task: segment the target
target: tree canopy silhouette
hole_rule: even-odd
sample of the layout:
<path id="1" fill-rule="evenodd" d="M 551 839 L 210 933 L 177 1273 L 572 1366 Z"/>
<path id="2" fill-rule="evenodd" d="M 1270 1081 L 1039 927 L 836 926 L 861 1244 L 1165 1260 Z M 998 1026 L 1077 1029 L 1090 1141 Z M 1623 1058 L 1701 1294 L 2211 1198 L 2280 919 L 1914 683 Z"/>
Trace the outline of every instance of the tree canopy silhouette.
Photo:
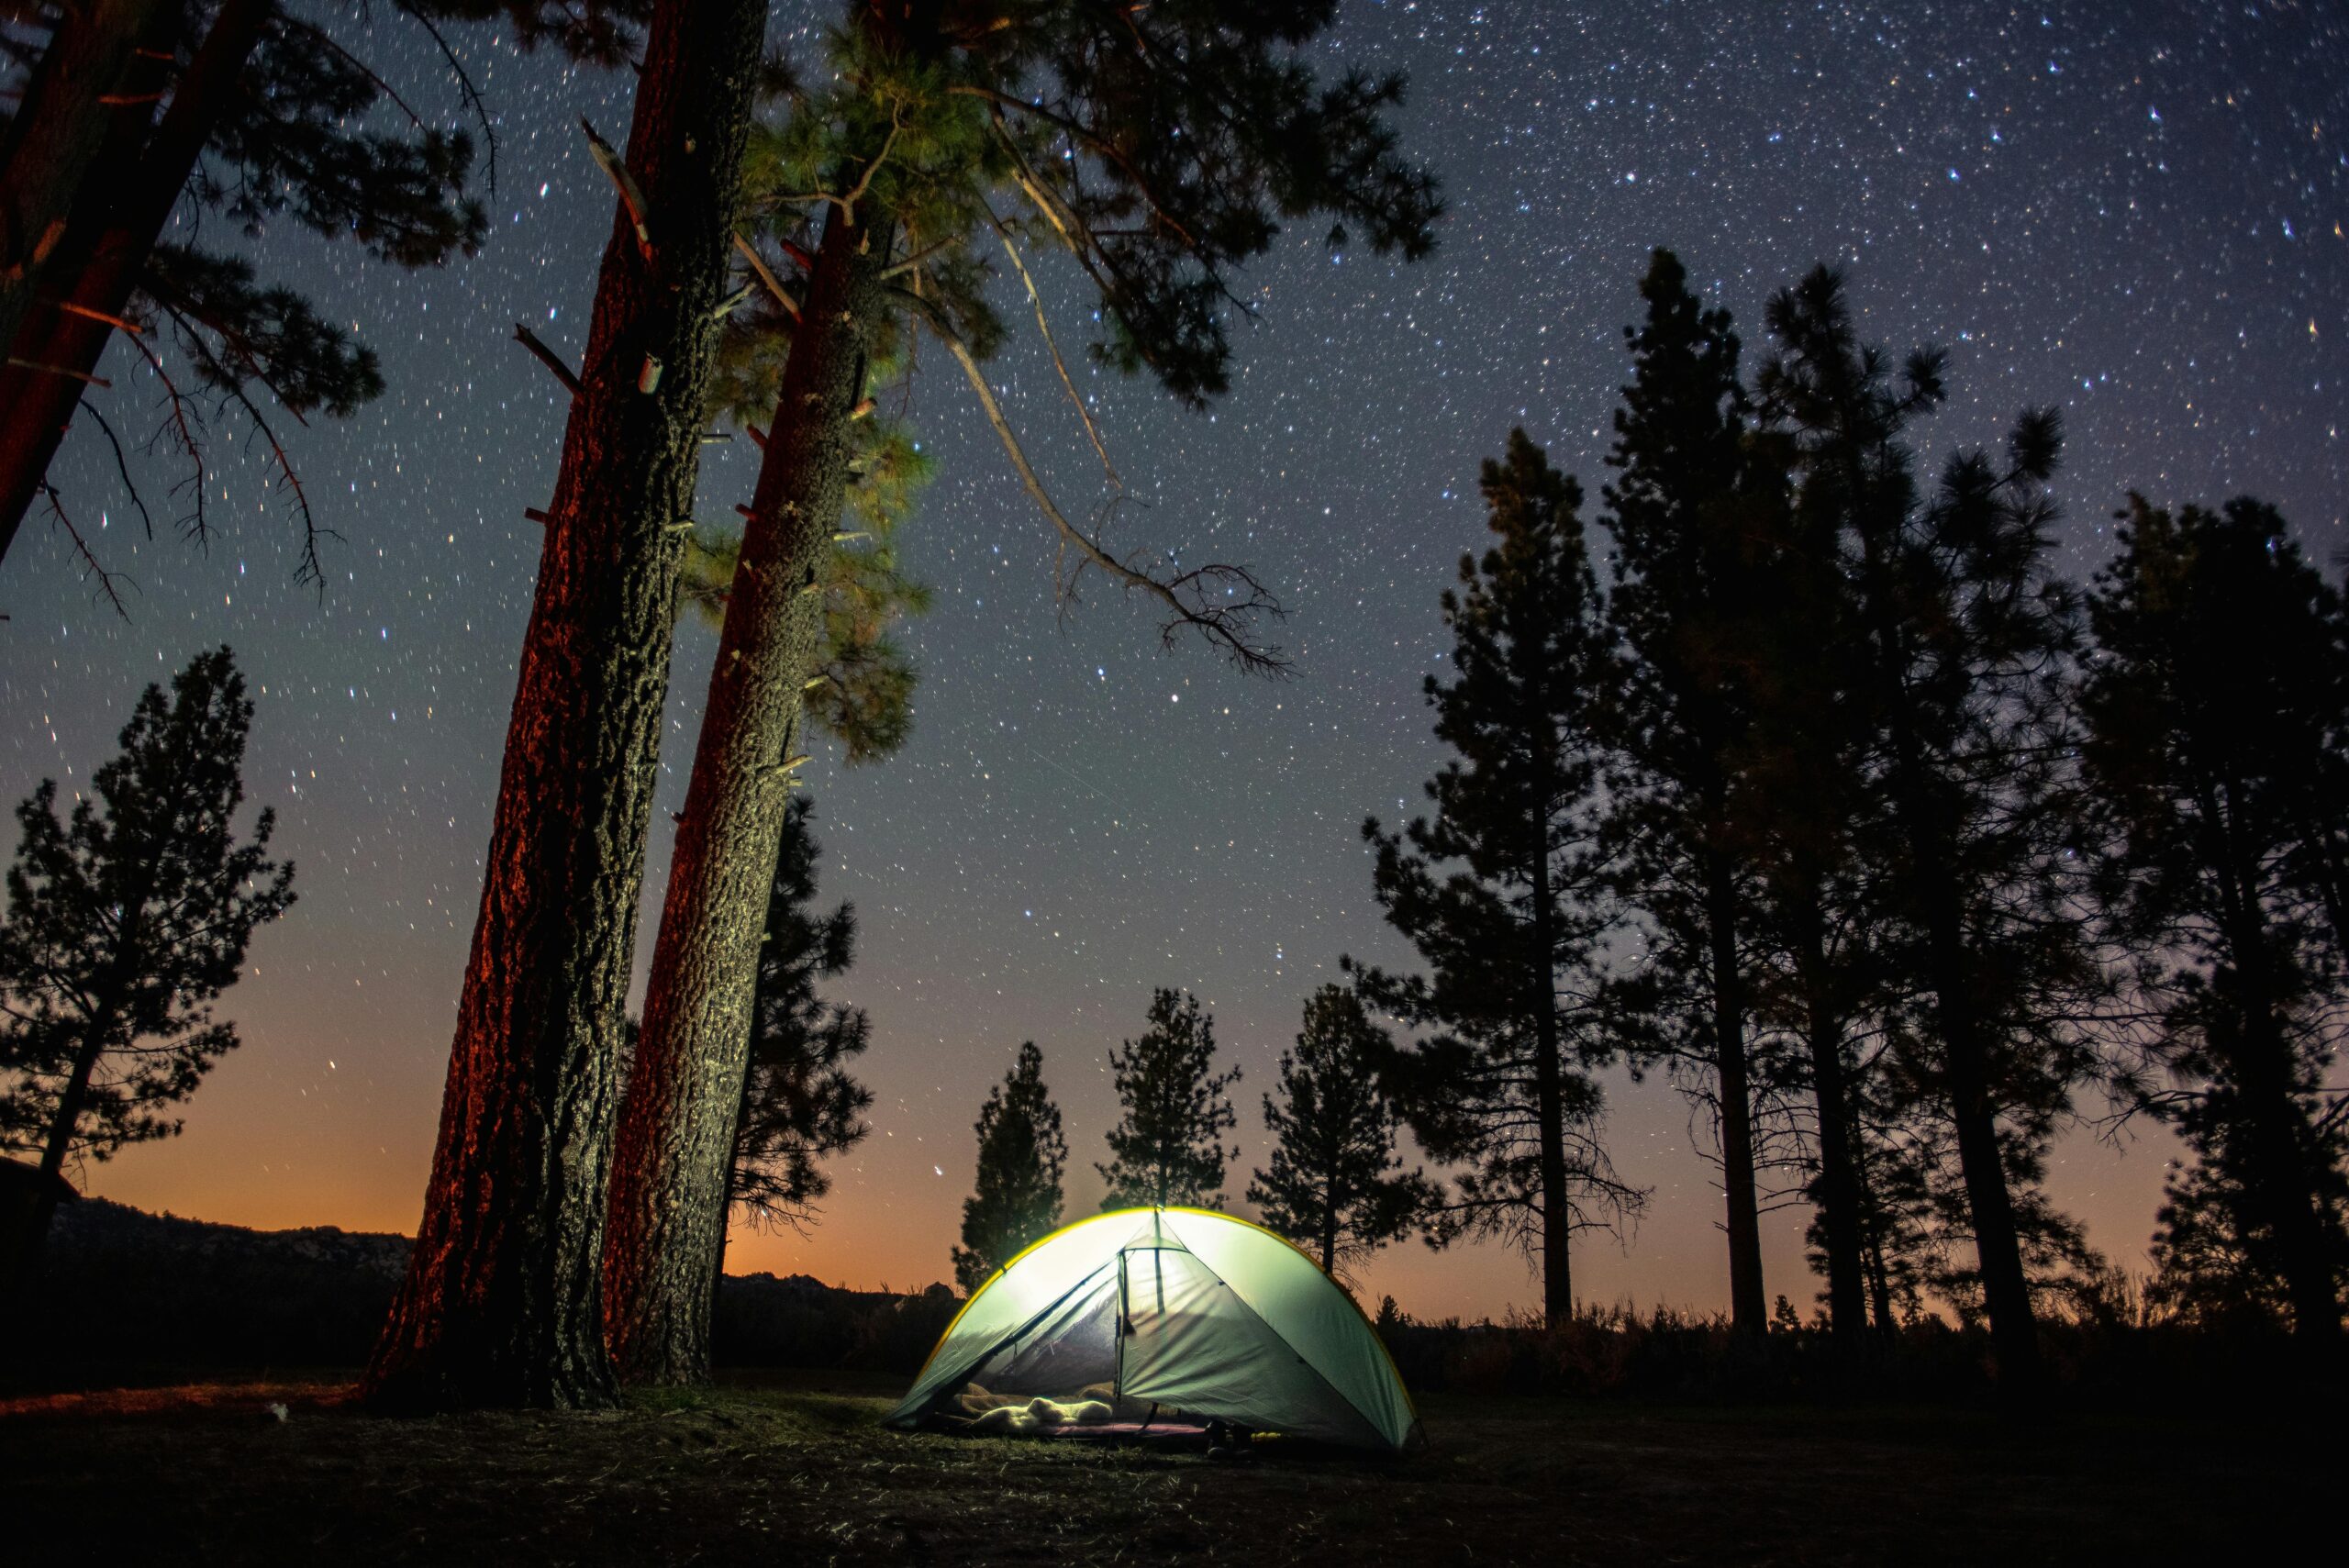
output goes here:
<path id="1" fill-rule="evenodd" d="M 120 752 L 91 774 L 90 790 L 61 821 L 54 781 L 46 781 L 17 808 L 21 840 L 6 877 L 8 909 L 0 947 L 0 1140 L 37 1156 L 43 1182 L 5 1243 L 18 1271 L 30 1272 L 55 1204 L 55 1180 L 70 1161 L 106 1160 L 126 1146 L 177 1134 L 183 1125 L 170 1108 L 191 1095 L 217 1060 L 239 1043 L 234 1024 L 214 1018 L 211 1005 L 238 979 L 253 931 L 292 906 L 293 866 L 266 858 L 275 815 L 264 808 L 241 840 L 234 819 L 244 796 L 242 766 L 253 710 L 228 649 L 200 654 L 174 677 L 170 695 L 149 684 L 120 735 Z"/>
<path id="2" fill-rule="evenodd" d="M 1059 1227 L 1063 1211 L 1063 1182 L 1068 1151 L 1060 1112 L 1042 1079 L 1041 1051 L 1032 1041 L 1025 1042 L 1002 1082 L 991 1088 L 975 1124 L 978 1146 L 974 1194 L 963 1203 L 960 1243 L 952 1250 L 956 1281 L 966 1295 L 974 1292 L 1020 1251 Z"/>
<path id="3" fill-rule="evenodd" d="M 1456 754 L 1425 787 L 1436 812 L 1390 834 L 1373 817 L 1363 829 L 1375 849 L 1374 892 L 1387 920 L 1417 947 L 1430 973 L 1407 976 L 1364 969 L 1358 982 L 1367 1000 L 1435 1033 L 1397 1053 L 1389 1069 L 1393 1095 L 1421 1146 L 1436 1160 L 1467 1165 L 1432 1217 L 1431 1237 L 1441 1242 L 1468 1232 L 1503 1237 L 1541 1261 L 1545 1317 L 1559 1325 L 1573 1314 L 1570 1243 L 1575 1230 L 1616 1222 L 1639 1207 L 1642 1195 L 1615 1176 L 1598 1133 L 1602 1096 L 1588 1070 L 1611 1052 L 1598 1027 L 1598 940 L 1614 918 L 1598 834 L 1598 783 L 1603 756 L 1594 707 L 1618 673 L 1579 516 L 1581 492 L 1521 430 L 1512 431 L 1505 459 L 1484 462 L 1480 484 L 1495 543 L 1459 563 L 1460 589 L 1443 592 L 1442 618 L 1454 636 L 1452 682 L 1425 681 L 1437 736 Z"/>
<path id="4" fill-rule="evenodd" d="M 1219 1140 L 1237 1122 L 1228 1092 L 1241 1075 L 1238 1066 L 1218 1073 L 1212 1019 L 1187 993 L 1160 987 L 1153 995 L 1144 1033 L 1111 1051 L 1108 1062 L 1123 1115 L 1107 1136 L 1112 1160 L 1096 1167 L 1108 1184 L 1103 1208 L 1178 1206 L 1222 1208 L 1226 1167 L 1239 1153 Z"/>
<path id="5" fill-rule="evenodd" d="M 1329 1273 L 1411 1233 L 1438 1195 L 1419 1170 L 1404 1171 L 1395 1147 L 1401 1118 L 1381 1085 L 1380 1070 L 1396 1050 L 1392 1039 L 1370 1021 L 1353 990 L 1330 984 L 1308 998 L 1294 1051 L 1284 1051 L 1278 1068 L 1279 1098 L 1264 1095 L 1264 1126 L 1275 1140 L 1268 1167 L 1254 1171 L 1245 1196 L 1259 1208 L 1264 1224 L 1311 1252 Z"/>

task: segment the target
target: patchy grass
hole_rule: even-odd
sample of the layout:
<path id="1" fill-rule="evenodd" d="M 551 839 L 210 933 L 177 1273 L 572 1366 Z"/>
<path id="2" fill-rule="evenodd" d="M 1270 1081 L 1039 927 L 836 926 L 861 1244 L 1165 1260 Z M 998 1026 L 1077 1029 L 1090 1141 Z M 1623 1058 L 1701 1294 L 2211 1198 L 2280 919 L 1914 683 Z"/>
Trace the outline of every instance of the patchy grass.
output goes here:
<path id="1" fill-rule="evenodd" d="M 647 1564 L 1320 1562 L 2005 1564 L 2264 1560 L 2319 1520 L 2334 1443 L 2268 1423 L 2065 1415 L 2021 1422 L 1975 1411 L 1649 1407 L 1441 1397 L 1426 1402 L 1431 1449 L 1399 1462 L 1267 1451 L 1247 1466 L 1215 1465 L 1198 1454 L 1020 1440 L 897 1435 L 876 1427 L 899 1382 L 832 1373 L 741 1378 L 707 1394 L 649 1396 L 605 1416 L 484 1414 L 407 1421 L 366 1417 L 325 1376 L 47 1396 L 0 1402 L 0 1518 L 16 1560 L 233 1564 Z"/>

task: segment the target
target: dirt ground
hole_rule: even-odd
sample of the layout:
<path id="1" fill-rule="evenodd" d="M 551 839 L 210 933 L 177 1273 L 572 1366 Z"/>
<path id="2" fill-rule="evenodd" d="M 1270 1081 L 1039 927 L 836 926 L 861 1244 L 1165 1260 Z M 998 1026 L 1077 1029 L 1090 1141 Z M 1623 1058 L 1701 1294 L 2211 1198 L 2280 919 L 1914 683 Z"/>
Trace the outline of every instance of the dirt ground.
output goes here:
<path id="1" fill-rule="evenodd" d="M 1397 1462 L 1268 1451 L 1237 1467 L 1183 1453 L 1015 1440 L 898 1435 L 875 1425 L 897 1387 L 836 1373 L 761 1378 L 603 1416 L 490 1415 L 397 1421 L 361 1416 L 328 1380 L 234 1383 L 0 1400 L 0 1536 L 14 1561 L 189 1564 L 552 1564 L 1084 1563 L 2002 1564 L 2267 1561 L 2318 1518 L 2338 1479 L 2338 1440 L 2302 1439 L 2275 1424 L 2066 1414 L 2019 1421 L 1987 1412 L 1648 1407 L 1438 1397 L 1424 1404 L 1431 1449 Z"/>

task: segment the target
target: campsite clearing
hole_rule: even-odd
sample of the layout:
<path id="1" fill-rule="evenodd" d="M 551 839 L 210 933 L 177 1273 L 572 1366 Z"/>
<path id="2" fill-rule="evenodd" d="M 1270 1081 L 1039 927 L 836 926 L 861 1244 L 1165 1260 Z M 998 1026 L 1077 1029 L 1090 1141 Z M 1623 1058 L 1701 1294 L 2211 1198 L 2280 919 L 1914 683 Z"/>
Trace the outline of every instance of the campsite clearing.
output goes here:
<path id="1" fill-rule="evenodd" d="M 2268 1559 L 2322 1506 L 2317 1473 L 2332 1451 L 2266 1423 L 2066 1414 L 2015 1424 L 1986 1412 L 1642 1407 L 1438 1396 L 1424 1403 L 1431 1449 L 1402 1460 L 1267 1454 L 1238 1466 L 1199 1456 L 1061 1442 L 895 1433 L 878 1425 L 904 1382 L 829 1372 L 740 1379 L 707 1396 L 647 1399 L 609 1416 L 490 1415 L 394 1421 L 358 1415 L 328 1381 L 226 1384 L 0 1401 L 0 1513 L 23 1562 L 67 1547 L 79 1562 L 380 1564 L 696 1563 L 2144 1563 Z"/>

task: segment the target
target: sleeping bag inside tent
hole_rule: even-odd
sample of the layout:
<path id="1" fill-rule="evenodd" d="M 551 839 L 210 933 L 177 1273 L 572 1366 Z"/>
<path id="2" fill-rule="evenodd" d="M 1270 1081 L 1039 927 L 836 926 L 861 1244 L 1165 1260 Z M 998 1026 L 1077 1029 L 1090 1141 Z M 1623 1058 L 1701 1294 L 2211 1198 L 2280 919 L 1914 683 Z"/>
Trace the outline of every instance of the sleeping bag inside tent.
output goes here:
<path id="1" fill-rule="evenodd" d="M 1022 1251 L 977 1290 L 952 1323 L 888 1424 L 908 1429 L 927 1422 L 1034 1433 L 1150 1431 L 1212 1422 L 1356 1447 L 1403 1451 L 1423 1441 L 1416 1414 L 1386 1349 L 1351 1297 L 1298 1249 L 1264 1228 L 1217 1211 L 1174 1208 L 1114 1210 L 1071 1223 Z"/>

